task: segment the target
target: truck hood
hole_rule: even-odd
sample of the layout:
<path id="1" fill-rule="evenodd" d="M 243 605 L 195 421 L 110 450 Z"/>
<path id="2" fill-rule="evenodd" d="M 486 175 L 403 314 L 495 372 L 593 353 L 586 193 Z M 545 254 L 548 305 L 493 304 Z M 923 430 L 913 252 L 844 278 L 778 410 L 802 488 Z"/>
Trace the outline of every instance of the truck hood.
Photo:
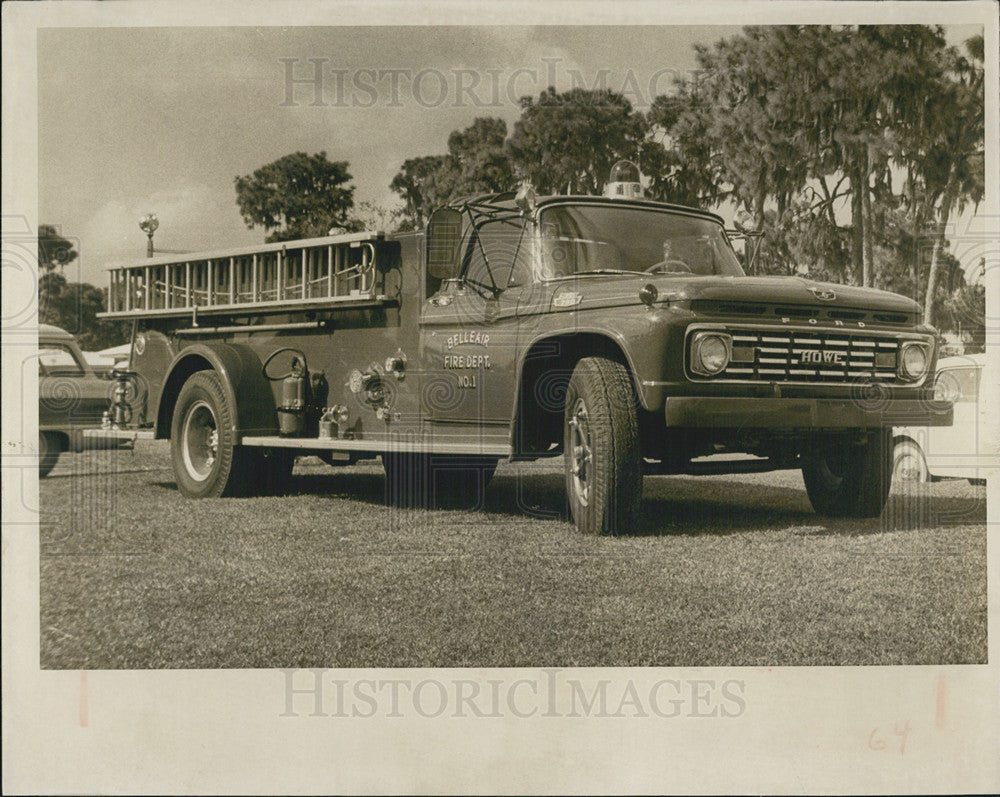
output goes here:
<path id="1" fill-rule="evenodd" d="M 917 303 L 906 297 L 882 290 L 808 280 L 800 277 L 769 276 L 759 277 L 684 277 L 640 274 L 628 275 L 615 274 L 585 276 L 555 283 L 552 297 L 553 309 L 569 305 L 568 299 L 560 299 L 560 295 L 578 293 L 582 296 L 576 306 L 581 309 L 639 303 L 639 289 L 650 283 L 657 288 L 660 303 L 699 300 L 777 305 L 806 305 L 910 313 L 920 311 Z"/>

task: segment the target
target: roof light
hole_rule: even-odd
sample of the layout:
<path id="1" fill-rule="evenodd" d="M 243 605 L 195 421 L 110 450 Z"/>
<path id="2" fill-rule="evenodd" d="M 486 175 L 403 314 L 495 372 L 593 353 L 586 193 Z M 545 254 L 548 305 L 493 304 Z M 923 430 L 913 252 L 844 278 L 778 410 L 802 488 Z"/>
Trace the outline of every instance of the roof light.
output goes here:
<path id="1" fill-rule="evenodd" d="M 611 169 L 608 182 L 605 186 L 604 195 L 610 198 L 642 198 L 644 194 L 641 184 L 641 175 L 637 166 L 630 161 L 622 159 L 616 162 Z"/>

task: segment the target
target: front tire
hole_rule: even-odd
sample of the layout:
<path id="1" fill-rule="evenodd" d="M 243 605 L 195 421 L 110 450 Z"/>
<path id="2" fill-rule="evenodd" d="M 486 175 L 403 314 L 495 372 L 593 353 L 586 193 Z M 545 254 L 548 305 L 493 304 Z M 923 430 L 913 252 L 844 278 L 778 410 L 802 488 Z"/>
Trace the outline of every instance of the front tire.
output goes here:
<path id="1" fill-rule="evenodd" d="M 173 468 L 180 493 L 192 498 L 244 495 L 258 490 L 262 476 L 258 452 L 235 445 L 235 409 L 231 407 L 223 389 L 221 379 L 215 371 L 199 371 L 192 375 L 182 386 L 174 411 L 171 432 L 171 452 Z"/>
<path id="2" fill-rule="evenodd" d="M 808 458 L 802 466 L 803 478 L 811 504 L 818 514 L 839 517 L 877 517 L 882 513 L 888 496 L 893 469 L 893 446 L 891 429 L 883 429 L 867 434 L 862 445 L 849 440 L 831 440 L 827 445 L 819 447 L 818 453 Z"/>
<path id="3" fill-rule="evenodd" d="M 642 474 L 638 430 L 637 403 L 628 370 L 619 362 L 601 357 L 589 357 L 580 360 L 573 372 L 567 388 L 564 421 L 565 478 L 569 506 L 575 524 L 581 532 L 591 534 L 616 534 L 634 530 L 639 516 L 642 485 Z"/>

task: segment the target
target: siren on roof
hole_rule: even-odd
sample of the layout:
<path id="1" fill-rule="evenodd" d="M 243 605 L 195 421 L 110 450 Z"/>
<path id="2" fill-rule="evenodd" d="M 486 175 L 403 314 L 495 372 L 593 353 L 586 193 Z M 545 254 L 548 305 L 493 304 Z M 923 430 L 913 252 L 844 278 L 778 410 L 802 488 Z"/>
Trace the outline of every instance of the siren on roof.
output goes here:
<path id="1" fill-rule="evenodd" d="M 604 195 L 610 198 L 643 198 L 643 192 L 639 168 L 629 160 L 619 160 L 613 166 L 610 172 L 609 180 L 605 186 Z"/>

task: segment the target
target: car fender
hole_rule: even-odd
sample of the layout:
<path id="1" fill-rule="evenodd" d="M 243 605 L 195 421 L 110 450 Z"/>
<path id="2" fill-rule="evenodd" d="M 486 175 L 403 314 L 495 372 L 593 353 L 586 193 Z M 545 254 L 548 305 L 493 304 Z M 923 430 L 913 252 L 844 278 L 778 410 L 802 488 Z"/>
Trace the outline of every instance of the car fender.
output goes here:
<path id="1" fill-rule="evenodd" d="M 598 325 L 574 325 L 563 328 L 548 329 L 535 335 L 525 343 L 518 355 L 516 396 L 520 394 L 526 361 L 535 347 L 547 340 L 579 335 L 595 339 L 599 338 L 607 340 L 610 345 L 621 353 L 632 378 L 633 387 L 643 407 L 648 410 L 654 410 L 662 405 L 662 397 L 642 384 L 640 374 L 653 370 L 660 353 L 655 352 L 648 363 L 640 356 L 638 361 L 627 338 L 621 331 Z"/>
<path id="2" fill-rule="evenodd" d="M 182 385 L 193 373 L 204 370 L 214 370 L 219 374 L 227 399 L 235 409 L 235 432 L 237 436 L 277 434 L 278 429 L 276 408 L 270 382 L 264 377 L 260 358 L 249 346 L 226 343 L 197 343 L 185 347 L 170 364 L 162 387 L 158 408 L 155 438 L 162 439 L 169 438 L 174 407 Z"/>

